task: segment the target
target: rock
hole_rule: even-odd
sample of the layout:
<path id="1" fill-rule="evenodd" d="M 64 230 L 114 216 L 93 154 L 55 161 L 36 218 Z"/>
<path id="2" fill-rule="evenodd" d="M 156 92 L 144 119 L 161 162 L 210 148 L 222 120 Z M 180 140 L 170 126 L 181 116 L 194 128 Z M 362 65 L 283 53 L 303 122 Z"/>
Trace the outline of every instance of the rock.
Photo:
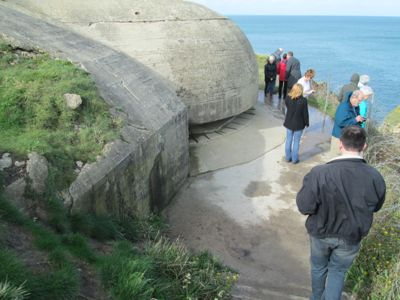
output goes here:
<path id="1" fill-rule="evenodd" d="M 63 95 L 66 101 L 67 106 L 72 109 L 76 109 L 82 104 L 82 100 L 80 95 L 75 94 L 71 94 L 67 93 Z"/>
<path id="2" fill-rule="evenodd" d="M 76 161 L 76 165 L 80 170 L 83 166 L 83 162 L 81 161 Z"/>
<path id="3" fill-rule="evenodd" d="M 27 163 L 24 161 L 15 161 L 14 164 L 16 167 L 20 167 L 25 165 Z"/>
<path id="4" fill-rule="evenodd" d="M 66 190 L 61 191 L 60 196 L 63 201 L 64 207 L 69 210 L 71 209 L 73 202 L 73 198 L 72 198 L 70 193 L 69 193 L 68 189 L 64 189 Z"/>
<path id="5" fill-rule="evenodd" d="M 9 153 L 4 153 L 1 159 L 0 160 L 0 171 L 1 171 L 12 166 L 12 158 L 11 158 Z"/>
<path id="6" fill-rule="evenodd" d="M 24 212 L 28 211 L 32 204 L 30 200 L 26 199 L 24 196 L 25 192 L 26 184 L 25 178 L 20 178 L 6 187 L 5 186 L 5 191 L 6 197 L 10 200 L 12 204 L 22 212 Z"/>
<path id="7" fill-rule="evenodd" d="M 40 220 L 43 222 L 47 223 L 49 220 L 49 215 L 47 211 L 39 206 L 37 208 L 36 206 L 35 214 L 38 218 Z"/>
<path id="8" fill-rule="evenodd" d="M 48 163 L 46 158 L 34 152 L 28 154 L 27 171 L 28 175 L 32 182 L 32 187 L 35 192 L 39 194 L 43 194 L 45 190 L 46 186 L 46 181 L 48 174 Z"/>

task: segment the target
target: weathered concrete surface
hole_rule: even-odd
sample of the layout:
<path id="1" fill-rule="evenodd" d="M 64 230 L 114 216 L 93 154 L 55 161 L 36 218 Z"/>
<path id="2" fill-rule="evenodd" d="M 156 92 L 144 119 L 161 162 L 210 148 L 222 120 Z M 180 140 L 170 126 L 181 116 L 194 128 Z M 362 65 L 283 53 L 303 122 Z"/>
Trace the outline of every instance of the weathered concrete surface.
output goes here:
<path id="1" fill-rule="evenodd" d="M 189 110 L 189 121 L 194 124 L 210 122 L 238 114 L 252 107 L 257 102 L 258 84 L 258 69 L 254 52 L 246 37 L 232 21 L 198 4 L 177 0 L 120 0 L 116 1 L 102 0 L 73 0 L 65 1 L 43 0 L 5 0 L 4 4 L 34 15 L 73 30 L 78 33 L 107 45 L 136 59 L 173 83 L 174 90 L 179 94 Z"/>
<path id="2" fill-rule="evenodd" d="M 249 162 L 261 156 L 282 144 L 285 138 L 285 132 L 282 126 L 283 121 L 283 117 L 277 109 L 265 106 L 264 102 L 257 102 L 255 109 L 240 115 L 217 132 L 209 133 L 205 136 L 199 135 L 194 142 L 192 139 L 190 145 L 191 163 L 190 174 L 191 176 Z"/>
<path id="3" fill-rule="evenodd" d="M 328 145 L 330 129 L 320 130 L 324 119 L 310 107 L 310 127 L 302 141 L 300 155 L 300 164 L 295 165 L 284 162 L 284 146 L 283 142 L 260 157 L 247 163 L 192 177 L 165 212 L 169 221 L 171 237 L 180 237 L 182 241 L 192 249 L 199 250 L 208 249 L 226 264 L 240 272 L 240 279 L 234 291 L 235 299 L 269 300 L 280 299 L 308 299 L 310 291 L 308 258 L 309 254 L 308 238 L 304 225 L 305 217 L 298 212 L 295 202 L 295 196 L 301 185 L 303 177 L 314 165 L 328 160 L 328 156 L 322 152 Z M 234 139 L 238 147 L 255 147 L 262 153 L 272 144 L 276 143 L 276 137 L 284 133 L 282 127 L 259 128 L 259 138 L 264 143 L 245 141 L 251 145 L 242 144 L 243 135 L 237 134 L 220 138 Z M 215 152 L 220 151 L 225 155 L 231 157 L 234 163 L 238 158 L 224 147 L 223 141 L 214 143 L 213 148 Z M 257 106 L 257 114 L 266 118 L 275 113 L 274 108 Z M 203 154 L 198 161 L 206 161 L 210 157 Z M 283 123 L 282 119 L 275 119 L 276 123 Z M 310 153 L 311 148 L 316 150 Z"/>
<path id="4" fill-rule="evenodd" d="M 188 156 L 188 130 L 187 111 L 184 105 L 177 96 L 173 87 L 156 73 L 136 60 L 108 47 L 68 30 L 8 8 L 0 1 L 0 32 L 24 47 L 35 47 L 46 50 L 55 56 L 70 60 L 80 65 L 89 72 L 96 82 L 103 98 L 110 104 L 112 113 L 124 119 L 125 125 L 121 133 L 121 139 L 107 146 L 103 156 L 95 163 L 86 166 L 77 179 L 64 194 L 73 211 L 80 210 L 118 215 L 127 214 L 144 214 L 149 212 L 151 208 L 161 209 L 173 195 L 177 192 L 187 176 L 189 167 Z"/>

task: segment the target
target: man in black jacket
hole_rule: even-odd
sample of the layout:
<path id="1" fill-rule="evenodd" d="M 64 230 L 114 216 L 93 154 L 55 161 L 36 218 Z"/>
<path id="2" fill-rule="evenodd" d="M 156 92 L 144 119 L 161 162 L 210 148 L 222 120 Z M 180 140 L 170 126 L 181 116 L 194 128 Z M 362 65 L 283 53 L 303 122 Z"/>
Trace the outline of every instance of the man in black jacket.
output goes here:
<path id="1" fill-rule="evenodd" d="M 298 208 L 301 213 L 307 215 L 306 227 L 310 236 L 311 258 L 312 299 L 340 300 L 343 287 L 345 274 L 359 251 L 361 239 L 366 236 L 371 226 L 373 218 L 373 213 L 378 211 L 382 206 L 385 198 L 386 186 L 383 178 L 377 170 L 367 164 L 361 155 L 366 146 L 366 137 L 365 130 L 357 126 L 350 126 L 343 129 L 340 139 L 340 148 L 342 155 L 332 160 L 326 164 L 314 167 L 304 178 L 303 185 L 296 198 Z"/>

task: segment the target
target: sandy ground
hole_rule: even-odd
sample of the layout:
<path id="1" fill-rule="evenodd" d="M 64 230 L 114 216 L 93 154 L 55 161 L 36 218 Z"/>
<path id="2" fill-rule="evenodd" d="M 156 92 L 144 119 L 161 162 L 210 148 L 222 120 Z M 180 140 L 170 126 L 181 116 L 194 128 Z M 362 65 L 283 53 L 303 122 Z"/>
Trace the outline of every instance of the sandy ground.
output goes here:
<path id="1" fill-rule="evenodd" d="M 303 177 L 312 167 L 329 159 L 329 154 L 325 154 L 330 136 L 331 123 L 327 120 L 323 130 L 324 116 L 310 107 L 310 127 L 306 131 L 302 140 L 299 164 L 295 165 L 283 161 L 285 133 L 277 99 L 266 105 L 260 95 L 260 100 L 254 111 L 254 117 L 233 132 L 192 145 L 191 151 L 196 160 L 191 173 L 199 175 L 190 177 L 186 185 L 180 192 L 165 212 L 170 226 L 170 237 L 179 238 L 190 248 L 197 251 L 207 249 L 223 262 L 239 272 L 240 278 L 233 292 L 235 299 L 307 299 L 310 293 L 309 272 L 309 249 L 308 236 L 304 227 L 305 218 L 297 211 L 295 196 L 301 185 Z"/>

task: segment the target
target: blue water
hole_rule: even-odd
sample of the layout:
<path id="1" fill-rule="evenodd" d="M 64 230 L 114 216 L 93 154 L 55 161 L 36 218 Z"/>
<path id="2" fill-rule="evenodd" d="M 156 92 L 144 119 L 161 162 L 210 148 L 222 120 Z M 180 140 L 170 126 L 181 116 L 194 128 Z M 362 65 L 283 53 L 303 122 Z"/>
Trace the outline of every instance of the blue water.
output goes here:
<path id="1" fill-rule="evenodd" d="M 257 54 L 268 54 L 274 52 L 278 47 L 282 47 L 286 51 L 293 51 L 295 56 L 301 61 L 301 68 L 303 73 L 309 68 L 315 69 L 317 73 L 315 80 L 329 82 L 331 89 L 337 92 L 343 84 L 348 83 L 353 72 L 370 75 L 370 86 L 375 90 L 373 109 L 373 118 L 377 121 L 382 121 L 387 113 L 395 107 L 400 104 L 400 17 L 342 17 L 320 16 L 229 16 L 245 33 Z"/>

